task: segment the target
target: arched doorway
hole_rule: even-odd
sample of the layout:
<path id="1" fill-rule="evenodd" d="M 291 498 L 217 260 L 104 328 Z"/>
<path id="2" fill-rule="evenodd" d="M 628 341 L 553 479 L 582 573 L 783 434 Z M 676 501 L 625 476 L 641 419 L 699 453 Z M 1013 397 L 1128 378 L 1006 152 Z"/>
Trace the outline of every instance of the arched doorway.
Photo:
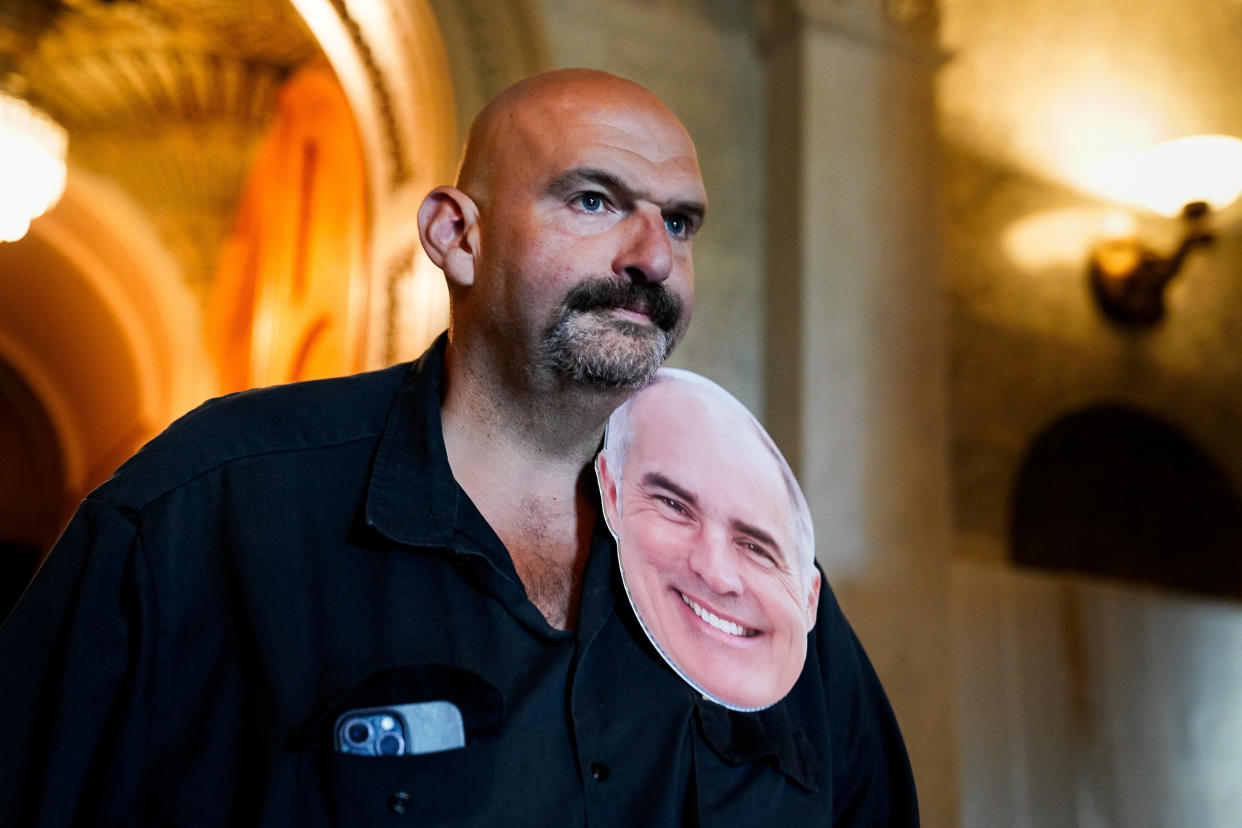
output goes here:
<path id="1" fill-rule="evenodd" d="M 6 392 L 0 396 L 0 414 L 14 443 L 13 455 L 5 454 L 5 472 L 19 488 L 11 491 L 5 503 L 26 504 L 0 511 L 0 536 L 27 538 L 45 552 L 78 500 L 153 434 L 204 396 L 211 382 L 201 341 L 197 308 L 176 267 L 141 216 L 124 196 L 95 177 L 77 170 L 57 208 L 37 221 L 21 242 L 0 245 L 0 354 Z M 39 507 L 29 500 L 37 490 Z"/>
<path id="2" fill-rule="evenodd" d="M 1147 413 L 1121 405 L 1100 405 L 1067 415 L 1048 428 L 1034 442 L 1019 471 L 1013 506 L 1012 545 L 1014 560 L 1023 565 L 1106 576 L 1168 588 L 1242 598 L 1242 502 L 1226 477 L 1202 450 L 1175 427 Z"/>

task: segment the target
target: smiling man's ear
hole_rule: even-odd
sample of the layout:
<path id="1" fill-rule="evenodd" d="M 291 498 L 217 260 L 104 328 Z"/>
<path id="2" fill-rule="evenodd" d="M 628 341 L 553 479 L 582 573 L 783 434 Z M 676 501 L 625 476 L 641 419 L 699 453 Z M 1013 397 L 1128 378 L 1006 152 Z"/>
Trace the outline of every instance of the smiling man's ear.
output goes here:
<path id="1" fill-rule="evenodd" d="M 805 609 L 806 615 L 806 631 L 809 633 L 814 626 L 817 619 L 819 596 L 821 585 L 821 576 L 819 571 L 812 562 L 813 576 L 810 588 L 807 595 L 807 605 Z"/>
<path id="2" fill-rule="evenodd" d="M 421 203 L 418 213 L 419 237 L 428 256 L 445 274 L 451 285 L 469 287 L 474 281 L 476 257 L 479 249 L 480 233 L 478 224 L 479 212 L 476 203 L 463 192 L 451 186 L 441 186 L 430 192 Z"/>
<path id="3" fill-rule="evenodd" d="M 620 525 L 619 520 L 618 488 L 608 464 L 607 456 L 604 451 L 600 451 L 595 462 L 596 475 L 600 490 L 602 503 L 602 509 L 606 524 L 615 538 L 619 536 Z"/>

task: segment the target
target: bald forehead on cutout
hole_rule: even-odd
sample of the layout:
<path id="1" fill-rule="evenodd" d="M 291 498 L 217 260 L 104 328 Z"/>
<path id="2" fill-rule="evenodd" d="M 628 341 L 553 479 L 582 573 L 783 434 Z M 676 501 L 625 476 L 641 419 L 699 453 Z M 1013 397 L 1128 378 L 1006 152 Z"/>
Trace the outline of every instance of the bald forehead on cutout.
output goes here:
<path id="1" fill-rule="evenodd" d="M 660 370 L 652 382 L 616 411 L 610 420 L 604 448 L 615 481 L 619 485 L 626 471 L 625 465 L 633 445 L 643 439 L 671 439 L 679 424 L 686 432 L 674 438 L 684 445 L 702 445 L 714 452 L 737 455 L 746 452 L 762 466 L 770 468 L 780 481 L 787 504 L 787 528 L 794 547 L 794 559 L 803 582 L 809 584 L 816 575 L 814 563 L 814 532 L 808 505 L 793 472 L 770 436 L 749 410 L 729 392 L 707 378 L 681 370 L 666 367 Z"/>

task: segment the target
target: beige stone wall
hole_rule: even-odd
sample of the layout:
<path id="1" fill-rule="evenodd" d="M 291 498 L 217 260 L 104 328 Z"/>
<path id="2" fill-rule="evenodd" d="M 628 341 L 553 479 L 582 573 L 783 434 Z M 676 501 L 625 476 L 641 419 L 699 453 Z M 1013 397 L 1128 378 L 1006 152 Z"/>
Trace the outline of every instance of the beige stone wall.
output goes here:
<path id="1" fill-rule="evenodd" d="M 1118 206 L 1090 188 L 1091 171 L 1112 156 L 1187 134 L 1221 132 L 1242 136 L 1242 7 L 1234 0 L 1199 2 L 1192 14 L 1177 0 L 1128 4 L 1044 0 L 999 4 L 985 0 L 951 0 L 946 4 L 944 38 L 951 58 L 941 74 L 939 91 L 947 213 L 946 248 L 952 304 L 952 379 L 954 487 L 958 529 L 977 538 L 969 547 L 989 556 L 987 538 L 1004 534 L 1009 472 L 1035 432 L 1065 413 L 1100 399 L 1130 402 L 1174 423 L 1198 442 L 1242 485 L 1242 442 L 1236 439 L 1242 407 L 1242 328 L 1233 310 L 1242 306 L 1242 279 L 1236 278 L 1242 250 L 1242 204 L 1219 216 L 1220 237 L 1214 248 L 1194 257 L 1169 290 L 1169 318 L 1158 330 L 1136 335 L 1121 333 L 1100 318 L 1087 292 L 1085 264 L 1094 211 Z M 1155 247 L 1172 247 L 1177 223 L 1146 217 L 1144 230 Z M 1049 228 L 1059 219 L 1061 228 L 1033 234 L 1040 221 Z M 1025 231 L 1028 250 L 1018 250 Z"/>
<path id="2" fill-rule="evenodd" d="M 941 168 L 945 203 L 945 262 L 950 301 L 949 385 L 955 565 L 953 575 L 964 825 L 1149 826 L 1234 826 L 1242 785 L 1242 707 L 1234 674 L 1242 649 L 1242 607 L 1086 578 L 1019 571 L 1008 564 L 1008 518 L 1015 474 L 1025 451 L 1041 430 L 1071 411 L 1106 400 L 1127 403 L 1171 422 L 1207 452 L 1242 493 L 1242 278 L 1242 206 L 1218 216 L 1216 246 L 1196 254 L 1170 288 L 1168 319 L 1155 331 L 1127 334 L 1105 323 L 1092 302 L 1086 283 L 1086 252 L 1103 210 L 1118 206 L 1090 183 L 1100 161 L 1182 135 L 1217 131 L 1242 136 L 1242 6 L 1231 0 L 1088 3 L 1077 0 L 946 0 L 943 21 L 944 44 L 951 57 L 940 75 Z M 1177 223 L 1139 214 L 1139 225 L 1153 247 L 1172 247 Z"/>

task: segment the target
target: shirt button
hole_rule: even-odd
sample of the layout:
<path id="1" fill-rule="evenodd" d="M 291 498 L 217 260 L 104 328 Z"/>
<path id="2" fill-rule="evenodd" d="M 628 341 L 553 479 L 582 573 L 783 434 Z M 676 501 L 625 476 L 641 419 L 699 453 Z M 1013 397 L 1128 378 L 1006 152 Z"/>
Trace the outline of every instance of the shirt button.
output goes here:
<path id="1" fill-rule="evenodd" d="M 604 763 L 597 761 L 593 761 L 590 765 L 589 769 L 591 774 L 594 779 L 601 782 L 606 780 L 610 774 L 610 769 Z"/>
<path id="2" fill-rule="evenodd" d="M 410 799 L 410 795 L 402 790 L 391 795 L 388 800 L 388 807 L 394 813 L 400 815 L 406 813 Z"/>

